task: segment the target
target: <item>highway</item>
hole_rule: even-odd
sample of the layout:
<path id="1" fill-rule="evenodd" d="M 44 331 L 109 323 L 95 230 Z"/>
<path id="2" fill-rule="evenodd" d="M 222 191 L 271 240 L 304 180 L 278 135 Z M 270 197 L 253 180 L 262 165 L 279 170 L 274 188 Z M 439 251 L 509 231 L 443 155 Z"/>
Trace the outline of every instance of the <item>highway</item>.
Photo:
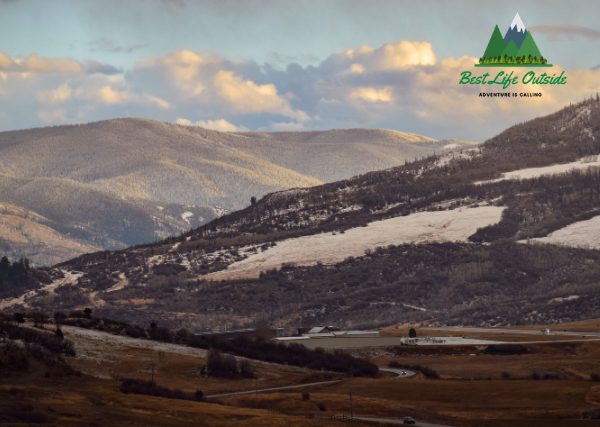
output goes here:
<path id="1" fill-rule="evenodd" d="M 343 380 L 328 380 L 330 381 L 325 381 L 291 385 L 285 386 L 266 388 L 231 392 L 221 393 L 205 396 L 208 398 L 216 398 L 236 396 L 245 395 L 249 395 L 259 393 L 275 392 L 308 387 L 333 384 L 341 382 Z M 398 379 L 410 378 L 415 376 L 416 372 L 407 369 L 387 368 L 379 368 L 380 371 L 396 374 Z"/>
<path id="2" fill-rule="evenodd" d="M 399 425 L 405 425 L 402 419 L 389 418 L 367 417 L 357 416 L 359 417 L 353 417 L 354 419 L 371 422 L 375 422 L 384 424 Z M 417 422 L 412 426 L 419 427 L 453 427 L 448 425 L 435 424 L 423 422 L 416 420 Z"/>
<path id="3" fill-rule="evenodd" d="M 543 329 L 522 329 L 500 328 L 467 327 L 453 326 L 446 327 L 440 327 L 430 328 L 428 329 L 451 332 L 463 332 L 507 334 L 526 335 L 543 335 Z M 554 330 L 550 329 L 550 335 L 581 337 L 600 338 L 600 332 L 584 332 L 568 331 Z"/>
<path id="4" fill-rule="evenodd" d="M 218 398 L 235 396 L 257 394 L 257 393 L 274 392 L 309 387 L 313 386 L 326 385 L 337 383 L 341 382 L 343 380 L 332 380 L 328 381 L 325 381 L 309 383 L 284 386 L 241 391 L 221 393 L 211 395 L 207 395 L 206 398 Z"/>
<path id="5" fill-rule="evenodd" d="M 410 378 L 416 375 L 416 372 L 411 370 L 399 368 L 384 368 L 380 367 L 379 370 L 380 371 L 384 372 L 388 372 L 396 374 L 398 376 L 395 378 L 401 379 Z"/>

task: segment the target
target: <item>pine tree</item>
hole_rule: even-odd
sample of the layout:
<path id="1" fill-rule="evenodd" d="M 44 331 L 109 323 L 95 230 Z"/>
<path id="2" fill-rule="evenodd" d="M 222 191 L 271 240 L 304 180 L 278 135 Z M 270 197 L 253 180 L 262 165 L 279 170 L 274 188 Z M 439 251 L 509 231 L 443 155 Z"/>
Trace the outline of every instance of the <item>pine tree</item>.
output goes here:
<path id="1" fill-rule="evenodd" d="M 510 57 L 516 57 L 520 55 L 518 55 L 519 49 L 516 44 L 514 40 L 510 40 L 509 42 L 504 49 L 502 53 L 504 55 L 506 55 Z"/>
<path id="2" fill-rule="evenodd" d="M 518 51 L 517 55 L 522 56 L 531 56 L 533 57 L 538 56 L 542 56 L 537 46 L 531 33 L 527 32 L 522 44 Z"/>
<path id="3" fill-rule="evenodd" d="M 497 25 L 496 25 L 491 36 L 483 56 L 483 58 L 491 58 L 501 56 L 504 48 L 504 41 L 500 31 Z"/>

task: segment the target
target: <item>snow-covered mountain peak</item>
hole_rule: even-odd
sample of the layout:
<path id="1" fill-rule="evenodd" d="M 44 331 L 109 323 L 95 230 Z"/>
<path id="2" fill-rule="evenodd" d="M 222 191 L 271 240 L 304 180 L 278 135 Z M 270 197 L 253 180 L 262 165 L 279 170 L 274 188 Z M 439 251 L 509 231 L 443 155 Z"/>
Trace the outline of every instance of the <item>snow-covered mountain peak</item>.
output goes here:
<path id="1" fill-rule="evenodd" d="M 521 32 L 525 32 L 526 28 L 518 12 L 517 12 L 510 26 L 511 30 L 512 29 L 516 27 L 517 31 Z"/>

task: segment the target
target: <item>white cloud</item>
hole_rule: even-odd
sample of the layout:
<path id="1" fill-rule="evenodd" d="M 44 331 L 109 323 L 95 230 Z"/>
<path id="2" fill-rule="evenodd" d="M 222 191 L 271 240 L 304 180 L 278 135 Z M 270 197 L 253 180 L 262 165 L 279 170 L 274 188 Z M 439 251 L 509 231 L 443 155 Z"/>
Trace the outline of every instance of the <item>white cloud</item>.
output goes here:
<path id="1" fill-rule="evenodd" d="M 287 130 L 351 127 L 387 127 L 440 137 L 484 139 L 517 122 L 548 113 L 595 93 L 600 85 L 600 69 L 566 70 L 569 82 L 563 86 L 515 86 L 514 91 L 538 91 L 543 93 L 542 98 L 505 100 L 478 98 L 479 91 L 499 90 L 491 87 L 458 85 L 459 74 L 462 70 L 480 71 L 473 66 L 477 59 L 469 56 L 438 58 L 431 44 L 425 41 L 399 41 L 376 47 L 363 46 L 334 53 L 317 65 L 302 68 L 298 63 L 283 67 L 262 66 L 250 61 L 231 61 L 214 53 L 179 50 L 161 57 L 146 59 L 125 70 L 92 61 L 81 63 L 68 59 L 43 58 L 33 55 L 18 60 L 0 52 L 0 129 L 10 129 L 73 121 L 83 122 L 129 115 L 169 121 L 184 117 L 218 118 L 184 123 L 225 131 L 246 130 L 235 124 L 241 121 L 250 129 Z M 561 71 L 561 66 L 542 70 L 550 74 Z"/>
<path id="2" fill-rule="evenodd" d="M 354 63 L 349 67 L 348 72 L 352 74 L 363 74 L 366 70 L 366 68 L 364 66 L 364 65 L 358 63 Z"/>
<path id="3" fill-rule="evenodd" d="M 304 124 L 303 123 L 293 122 L 276 122 L 274 123 L 273 123 L 269 126 L 269 130 L 276 131 L 300 131 L 305 130 Z"/>
<path id="4" fill-rule="evenodd" d="M 74 98 L 87 101 L 98 104 L 111 106 L 137 104 L 148 105 L 158 109 L 165 110 L 172 108 L 169 102 L 159 97 L 145 93 L 135 93 L 124 87 L 127 86 L 120 76 L 110 76 L 99 79 L 91 80 L 84 83 L 74 91 Z"/>
<path id="5" fill-rule="evenodd" d="M 399 42 L 386 44 L 374 51 L 372 55 L 372 62 L 376 69 L 385 70 L 400 70 L 412 66 L 419 66 L 434 65 L 436 62 L 436 57 L 431 43 L 423 41 L 401 41 Z"/>
<path id="6" fill-rule="evenodd" d="M 355 89 L 350 93 L 350 98 L 368 102 L 391 102 L 393 98 L 391 89 L 387 87 L 385 88 L 363 87 Z"/>
<path id="7" fill-rule="evenodd" d="M 67 112 L 63 109 L 54 109 L 50 110 L 42 110 L 37 113 L 38 117 L 46 124 L 50 124 L 65 123 L 67 122 Z"/>
<path id="8" fill-rule="evenodd" d="M 40 92 L 37 96 L 38 101 L 43 104 L 59 104 L 68 101 L 71 97 L 72 92 L 70 86 L 66 83 L 64 83 L 56 88 L 56 89 L 45 91 Z"/>
<path id="9" fill-rule="evenodd" d="M 199 96 L 205 91 L 205 76 L 202 75 L 203 68 L 219 59 L 210 57 L 206 57 L 196 52 L 188 50 L 180 50 L 163 57 L 142 61 L 135 66 L 134 72 L 141 74 L 146 73 L 160 81 L 168 83 L 182 95 L 188 97 L 194 97 Z"/>
<path id="10" fill-rule="evenodd" d="M 214 84 L 218 94 L 230 104 L 234 111 L 241 113 L 266 113 L 279 114 L 302 121 L 308 120 L 307 114 L 301 111 L 292 109 L 288 101 L 280 96 L 274 84 L 268 84 L 260 85 L 250 80 L 244 79 L 238 75 L 230 71 L 220 70 L 214 77 Z"/>
<path id="11" fill-rule="evenodd" d="M 0 52 L 0 71 L 6 72 L 25 73 L 39 73 L 44 74 L 48 73 L 67 74 L 74 74 L 83 73 L 84 67 L 78 62 L 72 59 L 60 58 L 54 58 L 50 59 L 41 57 L 35 54 L 30 55 L 25 58 L 12 58 L 4 53 Z"/>
<path id="12" fill-rule="evenodd" d="M 188 119 L 182 118 L 178 118 L 174 123 L 184 126 L 196 126 L 218 131 L 225 132 L 234 132 L 247 131 L 248 129 L 242 126 L 238 126 L 224 119 L 208 120 L 202 120 L 193 122 Z"/>
<path id="13" fill-rule="evenodd" d="M 368 70 L 369 71 L 403 70 L 409 67 L 434 65 L 436 62 L 436 57 L 431 43 L 424 41 L 400 41 L 398 42 L 385 44 L 378 48 L 374 48 L 367 46 L 362 46 L 356 49 L 350 49 L 338 54 L 331 55 L 339 61 L 346 62 L 348 71 L 353 73 L 361 74 Z"/>

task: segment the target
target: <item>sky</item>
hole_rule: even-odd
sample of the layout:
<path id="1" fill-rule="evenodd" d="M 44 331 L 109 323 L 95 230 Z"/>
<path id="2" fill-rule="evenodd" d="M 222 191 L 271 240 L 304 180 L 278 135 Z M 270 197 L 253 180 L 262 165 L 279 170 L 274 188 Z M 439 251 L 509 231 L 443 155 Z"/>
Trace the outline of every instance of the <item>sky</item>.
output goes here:
<path id="1" fill-rule="evenodd" d="M 518 1 L 424 0 L 278 0 L 0 0 L 0 130 L 80 123 L 120 117 L 141 117 L 226 131 L 255 130 L 267 131 L 367 127 L 391 128 L 441 138 L 458 138 L 482 141 L 513 124 L 554 111 L 600 91 L 600 2 L 593 0 L 522 0 Z M 491 99 L 478 97 L 481 87 L 458 85 L 461 70 L 479 71 L 473 65 L 482 54 L 496 23 L 504 34 L 517 11 L 545 56 L 555 65 L 547 73 L 567 72 L 568 83 L 560 87 L 516 87 L 518 91 L 542 92 L 542 98 Z"/>

